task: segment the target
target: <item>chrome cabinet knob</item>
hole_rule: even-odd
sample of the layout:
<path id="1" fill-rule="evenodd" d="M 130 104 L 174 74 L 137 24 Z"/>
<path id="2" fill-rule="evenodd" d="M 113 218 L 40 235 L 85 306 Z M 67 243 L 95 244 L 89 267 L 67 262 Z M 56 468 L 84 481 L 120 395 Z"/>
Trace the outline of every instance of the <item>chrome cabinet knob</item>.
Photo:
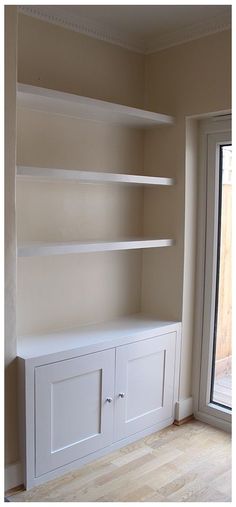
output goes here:
<path id="1" fill-rule="evenodd" d="M 106 397 L 106 402 L 110 403 L 114 400 L 110 397 L 108 397 L 107 399 Z"/>
<path id="2" fill-rule="evenodd" d="M 124 398 L 125 397 L 125 393 L 121 392 L 122 393 L 119 393 L 118 397 L 120 398 Z"/>

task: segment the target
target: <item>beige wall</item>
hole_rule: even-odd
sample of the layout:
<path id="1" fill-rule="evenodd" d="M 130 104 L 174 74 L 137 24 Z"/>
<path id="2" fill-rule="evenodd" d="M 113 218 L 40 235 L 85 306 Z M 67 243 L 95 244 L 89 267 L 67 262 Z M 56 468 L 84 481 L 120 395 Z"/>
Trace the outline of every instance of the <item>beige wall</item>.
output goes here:
<path id="1" fill-rule="evenodd" d="M 188 171 L 189 160 L 186 156 L 186 116 L 222 110 L 230 108 L 230 33 L 224 32 L 162 51 L 145 57 L 114 46 L 23 15 L 19 15 L 18 68 L 18 81 L 117 102 L 133 106 L 141 107 L 145 104 L 147 108 L 176 115 L 177 120 L 175 128 L 157 129 L 145 134 L 144 152 L 142 158 L 145 173 L 172 176 L 176 176 L 177 184 L 175 189 L 156 190 L 146 189 L 144 193 L 144 229 L 146 233 L 165 232 L 165 235 L 175 236 L 177 242 L 174 248 L 143 253 L 142 301 L 140 285 L 136 285 L 132 291 L 132 309 L 138 308 L 141 302 L 143 310 L 156 311 L 169 318 L 184 319 L 180 396 L 184 398 L 191 395 L 191 367 L 193 288 L 189 281 L 194 279 L 194 260 L 188 246 L 190 229 L 194 237 L 194 212 L 192 208 L 191 191 L 194 199 L 195 189 L 191 188 L 192 180 Z M 10 429 L 6 447 L 7 461 L 12 462 L 17 459 L 17 446 L 16 401 L 14 395 L 8 394 L 12 410 L 7 412 L 7 425 Z M 130 271 L 130 258 L 127 254 L 125 278 L 129 272 L 130 287 L 140 267 L 140 256 L 136 256 L 133 270 Z M 15 356 L 15 335 L 13 329 L 7 338 L 8 356 L 13 360 Z M 26 150 L 21 158 L 19 149 L 19 160 L 28 164 L 31 156 Z M 121 265 L 120 258 L 125 253 L 119 253 L 117 257 L 118 274 Z M 191 221 L 185 222 L 185 204 L 187 217 L 192 210 Z M 184 258 L 188 259 L 188 265 L 184 267 Z M 39 272 L 44 269 L 43 260 Z M 138 295 L 137 299 L 133 298 L 135 291 Z M 185 201 L 185 190 L 188 197 Z M 40 149 L 38 155 L 40 161 Z"/>
<path id="2" fill-rule="evenodd" d="M 17 309 L 17 334 L 35 334 L 107 320 L 140 311 L 142 255 L 141 251 L 76 255 L 62 256 L 18 260 Z M 73 181 L 44 182 L 22 181 L 17 180 L 17 234 L 19 243 L 30 241 L 59 241 L 109 239 L 140 236 L 142 232 L 143 216 L 143 187 L 133 186 L 94 184 L 82 185 Z M 47 167 L 61 167 L 66 169 L 97 170 L 132 173 L 143 173 L 144 136 L 142 131 L 45 113 L 22 110 L 18 110 L 17 164 Z"/>
<path id="3" fill-rule="evenodd" d="M 146 86 L 145 90 L 146 98 L 146 102 L 145 106 L 157 111 L 171 114 L 183 117 L 187 115 L 191 115 L 210 112 L 227 109 L 231 102 L 231 89 L 230 85 L 231 81 L 231 31 L 225 31 L 212 35 L 149 55 L 146 59 Z"/>
<path id="4" fill-rule="evenodd" d="M 16 369 L 16 317 L 15 313 L 16 297 L 16 235 L 15 212 L 15 174 L 16 152 L 16 44 L 17 16 L 16 7 L 9 6 L 5 8 L 5 42 L 6 54 L 5 77 L 5 189 L 5 363 L 6 367 L 5 382 L 5 440 L 6 464 L 11 463 L 17 460 L 18 456 L 17 428 Z"/>
<path id="5" fill-rule="evenodd" d="M 91 97 L 138 107 L 143 107 L 144 91 L 144 56 L 104 42 L 77 33 L 24 15 L 19 15 L 19 24 L 18 81 L 25 83 L 65 91 Z"/>
<path id="6" fill-rule="evenodd" d="M 194 243 L 196 239 L 196 197 L 197 167 L 195 154 L 197 134 L 192 122 L 186 122 L 186 117 L 227 110 L 231 108 L 231 32 L 226 31 L 161 51 L 146 57 L 146 69 L 145 106 L 156 111 L 172 114 L 176 116 L 176 124 L 175 128 L 147 133 L 146 144 L 146 164 L 154 175 L 159 169 L 165 175 L 174 175 L 177 179 L 176 191 L 172 199 L 157 200 L 150 191 L 146 191 L 146 198 L 149 202 L 145 210 L 151 209 L 151 215 L 146 217 L 146 226 L 153 229 L 163 227 L 174 232 L 177 243 L 176 247 L 168 252 L 168 258 L 165 253 L 153 252 L 148 256 L 159 256 L 158 263 L 155 263 L 155 272 L 151 262 L 144 262 L 143 303 L 144 309 L 149 307 L 165 316 L 167 307 L 170 317 L 182 320 L 183 324 L 180 388 L 180 398 L 186 398 L 191 395 L 193 322 L 194 316 L 194 294 L 195 256 Z M 170 217 L 174 221 L 170 225 Z"/>

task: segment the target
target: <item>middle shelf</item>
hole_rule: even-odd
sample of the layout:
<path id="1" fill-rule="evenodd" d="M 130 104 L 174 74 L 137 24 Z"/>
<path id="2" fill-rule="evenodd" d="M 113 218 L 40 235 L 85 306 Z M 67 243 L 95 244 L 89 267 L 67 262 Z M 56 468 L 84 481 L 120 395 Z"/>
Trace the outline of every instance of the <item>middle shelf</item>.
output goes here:
<path id="1" fill-rule="evenodd" d="M 110 251 L 141 249 L 173 246 L 176 242 L 172 239 L 140 238 L 130 238 L 130 239 L 110 241 L 88 241 L 52 242 L 32 242 L 23 244 L 18 246 L 18 257 L 27 257 L 40 256 L 57 255 L 81 253 L 101 252 Z"/>
<path id="2" fill-rule="evenodd" d="M 88 183 L 115 183 L 147 185 L 158 185 L 171 186 L 175 184 L 175 180 L 172 178 L 146 176 L 142 175 L 126 174 L 102 172 L 91 171 L 71 170 L 25 166 L 17 166 L 17 177 L 24 179 L 30 179 L 43 181 L 46 180 L 54 181 L 59 180 L 70 180 Z"/>

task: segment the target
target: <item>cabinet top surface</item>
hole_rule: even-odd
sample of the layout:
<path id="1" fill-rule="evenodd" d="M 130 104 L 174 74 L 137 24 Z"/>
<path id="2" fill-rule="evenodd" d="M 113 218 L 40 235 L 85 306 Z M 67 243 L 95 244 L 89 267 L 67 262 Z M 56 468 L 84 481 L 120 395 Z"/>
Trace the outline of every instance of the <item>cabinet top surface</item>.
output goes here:
<path id="1" fill-rule="evenodd" d="M 57 114 L 103 122 L 139 128 L 149 128 L 162 125 L 174 125 L 174 118 L 168 115 L 144 110 L 122 105 L 77 95 L 38 87 L 19 83 L 17 86 L 17 106 L 33 110 L 45 111 Z"/>
<path id="2" fill-rule="evenodd" d="M 24 336 L 18 338 L 17 355 L 24 359 L 31 359 L 54 354 L 59 356 L 55 360 L 73 356 L 74 355 L 81 355 L 121 345 L 167 332 L 175 331 L 179 323 L 171 321 L 162 321 L 150 316 L 142 314 L 134 314 L 134 315 L 103 323 L 84 326 L 78 328 L 55 332 L 49 334 Z"/>

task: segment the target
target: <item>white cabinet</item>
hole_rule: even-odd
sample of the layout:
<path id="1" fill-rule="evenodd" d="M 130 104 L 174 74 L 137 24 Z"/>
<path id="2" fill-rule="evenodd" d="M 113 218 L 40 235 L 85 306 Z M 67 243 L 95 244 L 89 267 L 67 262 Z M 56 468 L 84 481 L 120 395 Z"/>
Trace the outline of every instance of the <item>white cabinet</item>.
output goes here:
<path id="1" fill-rule="evenodd" d="M 180 349 L 180 323 L 163 323 L 134 316 L 105 326 L 100 325 L 88 327 L 87 331 L 78 331 L 77 338 L 68 336 L 68 346 L 74 342 L 74 348 L 63 350 L 58 341 L 58 350 L 50 354 L 45 353 L 50 347 L 50 336 L 47 337 L 34 357 L 29 343 L 23 346 L 19 357 L 19 377 L 21 417 L 21 433 L 25 438 L 23 453 L 25 464 L 25 484 L 27 488 L 37 485 L 90 461 L 168 425 L 173 422 L 178 385 Z M 85 346 L 85 333 L 90 336 L 90 343 Z M 116 336 L 112 338 L 111 330 L 116 327 Z M 132 329 L 136 330 L 136 335 L 132 335 Z M 156 328 L 151 329 L 155 322 Z"/>
<path id="2" fill-rule="evenodd" d="M 122 439 L 153 425 L 172 416 L 173 400 L 174 374 L 175 356 L 175 336 L 173 332 L 159 337 L 123 346 L 117 349 L 116 362 L 116 379 L 117 407 L 115 424 L 116 426 L 116 439 Z"/>
<path id="3" fill-rule="evenodd" d="M 36 477 L 62 466 L 110 444 L 113 439 L 113 414 L 114 382 L 115 351 L 113 349 L 35 368 L 35 424 L 36 430 L 35 434 L 36 442 Z"/>

